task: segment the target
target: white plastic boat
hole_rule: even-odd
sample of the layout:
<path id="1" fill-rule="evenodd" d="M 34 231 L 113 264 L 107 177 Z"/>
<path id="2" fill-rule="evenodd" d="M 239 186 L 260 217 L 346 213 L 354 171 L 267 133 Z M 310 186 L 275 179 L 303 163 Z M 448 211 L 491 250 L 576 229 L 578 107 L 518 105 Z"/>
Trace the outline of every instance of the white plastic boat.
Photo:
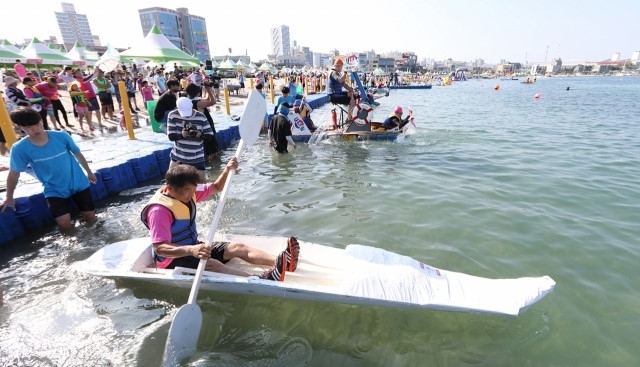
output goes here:
<path id="1" fill-rule="evenodd" d="M 240 277 L 204 271 L 201 290 L 291 298 L 303 300 L 374 306 L 485 313 L 517 316 L 553 290 L 556 282 L 548 276 L 511 279 L 488 279 L 435 268 L 408 257 L 377 248 L 358 245 L 349 245 L 344 249 L 300 241 L 301 253 L 297 271 L 287 272 L 284 282 L 264 280 L 254 277 Z M 107 245 L 87 259 L 76 264 L 76 270 L 86 273 L 113 278 L 135 279 L 187 288 L 191 287 L 195 270 L 182 268 L 170 270 L 157 269 L 153 266 L 149 238 L 137 238 Z M 217 236 L 216 240 L 237 241 L 277 254 L 286 247 L 286 238 L 236 235 Z M 235 259 L 228 263 L 258 275 L 266 269 Z"/>

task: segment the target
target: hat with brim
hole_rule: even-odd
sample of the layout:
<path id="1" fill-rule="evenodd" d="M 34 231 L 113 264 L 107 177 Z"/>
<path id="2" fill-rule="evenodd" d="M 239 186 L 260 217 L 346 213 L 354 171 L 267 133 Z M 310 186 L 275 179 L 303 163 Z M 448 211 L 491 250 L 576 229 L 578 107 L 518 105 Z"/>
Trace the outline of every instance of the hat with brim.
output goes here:
<path id="1" fill-rule="evenodd" d="M 6 76 L 4 80 L 5 85 L 9 86 L 10 85 L 17 83 L 19 80 L 11 76 Z"/>

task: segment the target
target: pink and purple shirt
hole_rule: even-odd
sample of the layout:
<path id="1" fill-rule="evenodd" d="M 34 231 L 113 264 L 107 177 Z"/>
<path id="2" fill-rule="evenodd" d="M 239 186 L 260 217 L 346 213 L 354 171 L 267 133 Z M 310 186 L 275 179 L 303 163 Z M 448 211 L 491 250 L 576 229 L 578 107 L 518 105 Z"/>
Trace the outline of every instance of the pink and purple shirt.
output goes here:
<path id="1" fill-rule="evenodd" d="M 148 208 L 147 214 L 147 218 L 151 243 L 171 243 L 172 238 L 171 233 L 171 228 L 174 218 L 171 210 L 161 205 L 153 205 Z M 207 199 L 213 192 L 214 187 L 212 183 L 208 183 L 203 185 L 198 185 L 195 195 L 196 197 L 196 203 Z M 172 262 L 173 258 L 167 258 L 156 264 L 160 268 L 164 268 Z"/>

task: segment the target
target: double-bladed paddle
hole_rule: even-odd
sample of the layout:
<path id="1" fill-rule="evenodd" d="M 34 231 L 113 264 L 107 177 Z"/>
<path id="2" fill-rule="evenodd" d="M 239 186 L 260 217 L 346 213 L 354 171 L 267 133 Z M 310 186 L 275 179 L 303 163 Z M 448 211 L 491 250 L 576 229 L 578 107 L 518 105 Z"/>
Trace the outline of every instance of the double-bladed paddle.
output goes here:
<path id="1" fill-rule="evenodd" d="M 196 349 L 202 323 L 202 313 L 196 302 L 202 276 L 207 260 L 201 259 L 198 266 L 187 304 L 183 305 L 174 315 L 167 339 L 163 359 L 163 366 L 175 366 L 182 360 L 193 353 Z M 241 138 L 234 157 L 239 158 L 245 146 L 254 144 L 258 137 L 266 108 L 266 101 L 258 91 L 252 91 L 245 104 L 245 109 L 239 123 L 239 132 Z M 234 174 L 233 170 L 229 172 L 212 220 L 206 243 L 211 245 L 213 241 L 225 202 L 228 191 Z"/>

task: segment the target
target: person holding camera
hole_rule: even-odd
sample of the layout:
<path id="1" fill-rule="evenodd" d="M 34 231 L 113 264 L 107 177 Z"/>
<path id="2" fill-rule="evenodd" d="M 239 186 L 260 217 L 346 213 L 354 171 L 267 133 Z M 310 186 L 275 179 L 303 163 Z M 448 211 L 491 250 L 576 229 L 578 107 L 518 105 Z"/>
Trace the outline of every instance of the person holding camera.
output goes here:
<path id="1" fill-rule="evenodd" d="M 203 113 L 207 119 L 212 130 L 214 137 L 215 137 L 216 133 L 214 122 L 209 110 L 209 107 L 215 105 L 216 101 L 215 101 L 212 89 L 212 85 L 210 81 L 204 81 L 203 84 L 207 97 L 208 98 L 201 98 L 202 93 L 202 89 L 194 84 L 189 84 L 186 89 L 187 96 L 191 99 L 193 105 L 193 109 Z M 215 154 L 219 152 L 219 149 L 216 138 L 204 143 L 205 156 L 207 160 L 211 160 Z"/>
<path id="2" fill-rule="evenodd" d="M 216 138 L 205 115 L 193 108 L 193 102 L 188 97 L 179 97 L 176 103 L 177 109 L 169 113 L 167 121 L 167 134 L 169 139 L 175 143 L 170 155 L 171 160 L 169 169 L 180 164 L 185 164 L 193 166 L 197 169 L 202 180 L 205 181 L 205 157 L 204 144 Z"/>

